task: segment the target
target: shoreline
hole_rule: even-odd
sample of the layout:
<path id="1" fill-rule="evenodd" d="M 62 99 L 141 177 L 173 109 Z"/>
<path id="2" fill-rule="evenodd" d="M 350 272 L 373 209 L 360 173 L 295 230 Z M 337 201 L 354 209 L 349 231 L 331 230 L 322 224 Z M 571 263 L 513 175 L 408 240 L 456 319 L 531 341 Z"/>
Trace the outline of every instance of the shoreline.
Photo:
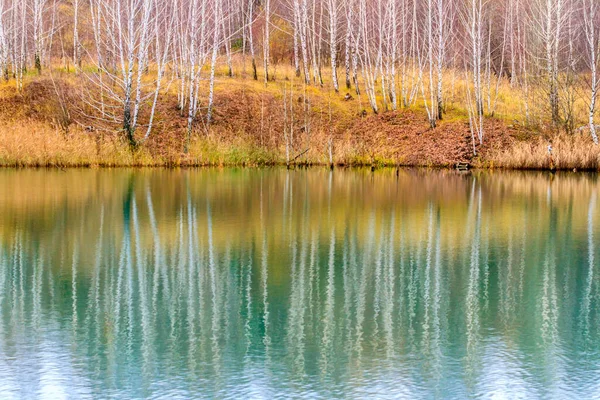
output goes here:
<path id="1" fill-rule="evenodd" d="M 71 165 L 12 165 L 0 164 L 0 170 L 78 170 L 89 170 L 134 169 L 138 170 L 149 169 L 181 170 L 192 169 L 236 169 L 253 169 L 274 168 L 291 170 L 306 169 L 353 170 L 369 169 L 373 172 L 381 170 L 437 170 L 454 171 L 458 173 L 466 173 L 482 171 L 491 172 L 503 171 L 526 172 L 571 173 L 600 173 L 600 170 L 591 168 L 556 168 L 552 169 L 531 167 L 488 167 L 484 166 L 470 167 L 466 169 L 460 169 L 455 166 L 439 165 L 430 165 L 384 164 L 377 165 L 365 164 L 346 164 L 306 163 L 289 165 L 279 162 L 257 164 L 238 164 L 234 163 L 228 164 L 130 164 L 109 165 L 103 164 Z"/>

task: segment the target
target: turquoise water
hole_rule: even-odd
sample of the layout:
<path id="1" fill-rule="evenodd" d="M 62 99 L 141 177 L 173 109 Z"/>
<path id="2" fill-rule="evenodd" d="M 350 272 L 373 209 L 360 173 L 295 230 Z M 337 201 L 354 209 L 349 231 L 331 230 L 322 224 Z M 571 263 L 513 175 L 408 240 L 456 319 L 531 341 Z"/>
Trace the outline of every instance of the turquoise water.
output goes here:
<path id="1" fill-rule="evenodd" d="M 449 171 L 396 171 L 248 169 L 154 170 L 0 170 L 0 398 L 296 398 L 600 398 L 600 253 L 597 246 L 600 236 L 600 183 L 597 175 L 485 172 L 463 175 Z"/>

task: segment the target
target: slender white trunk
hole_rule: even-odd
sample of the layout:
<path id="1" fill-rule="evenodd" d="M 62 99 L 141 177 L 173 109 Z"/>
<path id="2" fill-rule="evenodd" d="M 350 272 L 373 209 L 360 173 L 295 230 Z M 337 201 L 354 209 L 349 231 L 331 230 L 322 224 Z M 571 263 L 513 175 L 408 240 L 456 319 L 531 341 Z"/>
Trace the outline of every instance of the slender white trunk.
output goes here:
<path id="1" fill-rule="evenodd" d="M 585 37 L 587 48 L 591 79 L 590 84 L 590 100 L 588 114 L 588 122 L 592 139 L 597 146 L 599 141 L 595 121 L 596 104 L 598 95 L 598 91 L 600 88 L 599 70 L 600 46 L 599 39 L 600 29 L 599 25 L 600 21 L 600 5 L 597 0 L 585 0 L 584 18 L 585 28 Z"/>
<path id="2" fill-rule="evenodd" d="M 391 31 L 391 39 L 388 33 L 388 60 L 387 64 L 388 74 L 388 89 L 392 105 L 392 109 L 395 110 L 398 108 L 397 91 L 397 85 L 396 81 L 397 77 L 397 71 L 396 73 L 397 63 L 398 37 L 397 14 L 396 1 L 392 1 L 387 9 L 388 17 L 388 24 L 387 29 Z"/>
<path id="3" fill-rule="evenodd" d="M 157 71 L 157 78 L 149 120 L 147 129 L 143 140 L 145 141 L 150 136 L 152 129 L 162 81 L 167 63 L 172 39 L 173 29 L 175 22 L 175 12 L 173 12 L 168 24 L 162 32 L 158 23 L 158 19 L 155 19 L 155 30 L 154 34 L 155 42 L 155 51 Z M 165 43 L 161 43 L 161 39 L 165 40 Z"/>
<path id="4" fill-rule="evenodd" d="M 5 26 L 4 21 L 4 1 L 0 0 L 0 74 L 5 78 L 3 79 L 8 80 L 9 57 L 9 53 Z"/>
<path id="5" fill-rule="evenodd" d="M 436 13 L 437 35 L 437 50 L 436 54 L 437 72 L 437 92 L 436 97 L 437 105 L 437 118 L 441 120 L 443 117 L 444 106 L 443 101 L 443 72 L 445 53 L 446 31 L 445 33 L 446 9 L 446 5 L 444 0 L 436 0 Z"/>
<path id="6" fill-rule="evenodd" d="M 345 2 L 346 10 L 346 22 L 345 45 L 345 57 L 344 61 L 345 71 L 346 85 L 346 89 L 351 89 L 351 63 L 352 43 L 351 39 L 353 26 L 352 27 L 354 0 L 348 0 Z"/>
<path id="7" fill-rule="evenodd" d="M 294 29 L 293 36 L 293 43 L 294 61 L 295 73 L 296 77 L 299 77 L 301 73 L 300 69 L 300 65 L 299 34 L 300 36 L 299 29 L 299 25 L 297 16 L 294 10 L 293 17 L 293 25 Z"/>
<path id="8" fill-rule="evenodd" d="M 335 92 L 339 92 L 339 87 L 337 73 L 337 28 L 338 20 L 337 9 L 338 5 L 336 0 L 328 0 L 329 25 L 330 37 L 330 57 L 332 73 L 332 81 Z"/>
<path id="9" fill-rule="evenodd" d="M 140 30 L 140 40 L 138 44 L 138 53 L 135 62 L 137 64 L 136 79 L 136 85 L 134 108 L 132 128 L 134 132 L 137 128 L 139 111 L 141 106 L 142 98 L 142 77 L 144 73 L 145 67 L 147 65 L 148 51 L 150 43 L 150 25 L 151 3 L 154 0 L 143 0 L 143 13 Z"/>
<path id="10" fill-rule="evenodd" d="M 214 92 L 215 72 L 216 64 L 220 42 L 221 33 L 219 28 L 222 25 L 218 23 L 222 17 L 222 11 L 220 1 L 217 1 L 214 7 L 215 11 L 214 14 L 215 21 L 211 62 L 208 103 L 207 120 L 207 125 L 210 125 L 212 117 L 214 98 Z M 265 60 L 265 75 L 268 70 L 268 62 Z M 268 50 L 265 56 L 268 57 Z M 267 34 L 265 39 L 267 39 Z"/>
<path id="11" fill-rule="evenodd" d="M 299 28 L 299 35 L 302 58 L 304 73 L 304 78 L 305 84 L 310 84 L 310 74 L 309 67 L 308 50 L 307 37 L 308 13 L 307 0 L 294 0 L 294 8 L 295 18 L 297 19 Z"/>
<path id="12" fill-rule="evenodd" d="M 73 22 L 73 63 L 76 70 L 81 67 L 80 50 L 79 33 L 78 29 L 79 23 L 79 0 L 73 0 L 73 9 L 74 13 Z"/>
<path id="13" fill-rule="evenodd" d="M 433 23 L 433 12 L 434 14 L 432 0 L 427 0 L 427 14 L 426 29 L 427 45 L 427 56 L 429 80 L 428 85 L 430 101 L 428 105 L 426 98 L 424 98 L 425 104 L 429 118 L 430 128 L 436 128 L 437 112 L 437 108 L 435 104 L 434 77 L 434 59 L 433 54 L 434 46 Z M 430 105 L 431 109 L 428 109 Z"/>
<path id="14" fill-rule="evenodd" d="M 271 16 L 270 3 L 271 0 L 265 0 L 265 22 L 264 33 L 263 46 L 264 68 L 264 81 L 266 87 L 269 79 L 269 71 L 270 49 L 270 20 Z"/>
<path id="15" fill-rule="evenodd" d="M 375 86 L 377 67 L 373 61 L 373 57 L 371 53 L 372 44 L 370 39 L 368 21 L 366 0 L 359 0 L 359 36 L 356 41 L 361 44 L 360 51 L 358 54 L 361 66 L 361 71 L 365 85 L 365 89 L 371 108 L 374 113 L 378 113 L 378 109 Z"/>
<path id="16" fill-rule="evenodd" d="M 248 37 L 251 56 L 252 67 L 253 73 L 253 79 L 258 81 L 256 58 L 255 59 L 254 39 L 253 30 L 254 12 L 253 8 L 254 0 L 248 0 L 248 9 L 249 7 L 248 16 L 248 23 L 247 21 L 248 29 Z"/>
<path id="17" fill-rule="evenodd" d="M 34 65 L 38 72 L 41 73 L 42 69 L 43 47 L 44 43 L 43 20 L 43 16 L 46 4 L 46 0 L 33 0 L 33 30 L 34 52 Z"/>

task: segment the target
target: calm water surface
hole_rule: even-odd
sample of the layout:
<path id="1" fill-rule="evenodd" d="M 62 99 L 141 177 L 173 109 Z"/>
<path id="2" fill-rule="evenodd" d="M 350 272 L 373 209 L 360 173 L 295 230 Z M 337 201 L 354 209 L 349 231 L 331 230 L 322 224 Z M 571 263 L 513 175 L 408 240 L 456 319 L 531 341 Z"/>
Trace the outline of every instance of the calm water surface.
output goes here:
<path id="1" fill-rule="evenodd" d="M 596 175 L 486 172 L 463 176 L 453 172 L 379 171 L 248 169 L 196 170 L 0 170 L 0 398 L 286 398 L 303 396 L 313 398 L 600 398 L 600 182 Z"/>

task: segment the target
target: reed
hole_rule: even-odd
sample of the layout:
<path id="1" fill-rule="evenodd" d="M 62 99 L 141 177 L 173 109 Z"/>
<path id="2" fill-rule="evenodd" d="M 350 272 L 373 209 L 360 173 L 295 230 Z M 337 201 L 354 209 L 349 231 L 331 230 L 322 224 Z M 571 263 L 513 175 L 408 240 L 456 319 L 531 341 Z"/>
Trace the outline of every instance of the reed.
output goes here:
<path id="1" fill-rule="evenodd" d="M 508 148 L 496 151 L 489 155 L 488 166 L 512 169 L 521 169 L 594 170 L 600 170 L 600 146 L 595 146 L 590 138 L 580 133 L 569 135 L 563 133 L 553 136 L 548 139 L 540 137 L 526 141 L 518 141 Z"/>

